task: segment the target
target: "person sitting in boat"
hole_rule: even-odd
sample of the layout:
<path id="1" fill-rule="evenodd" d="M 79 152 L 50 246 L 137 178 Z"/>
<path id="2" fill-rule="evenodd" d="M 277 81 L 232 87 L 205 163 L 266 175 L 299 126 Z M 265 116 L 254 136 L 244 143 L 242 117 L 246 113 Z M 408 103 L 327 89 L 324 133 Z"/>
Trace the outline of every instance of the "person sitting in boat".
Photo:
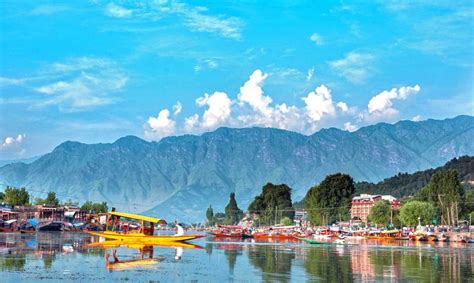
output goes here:
<path id="1" fill-rule="evenodd" d="M 116 216 L 114 220 L 114 228 L 116 232 L 119 232 L 121 230 L 120 227 L 121 229 L 120 224 L 120 216 Z"/>

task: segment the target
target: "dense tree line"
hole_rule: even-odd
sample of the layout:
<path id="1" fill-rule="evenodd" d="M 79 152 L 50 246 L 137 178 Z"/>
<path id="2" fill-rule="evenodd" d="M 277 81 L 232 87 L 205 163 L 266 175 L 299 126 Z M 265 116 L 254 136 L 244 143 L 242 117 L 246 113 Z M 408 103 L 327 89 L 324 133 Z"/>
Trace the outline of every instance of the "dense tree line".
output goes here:
<path id="1" fill-rule="evenodd" d="M 71 200 L 61 203 L 57 197 L 55 192 L 48 192 L 46 199 L 40 198 L 35 198 L 33 204 L 30 201 L 31 197 L 29 193 L 26 188 L 18 188 L 7 186 L 4 192 L 0 193 L 0 202 L 7 205 L 14 206 L 20 206 L 43 205 L 49 205 L 57 207 L 61 205 L 68 206 L 78 206 L 78 203 Z M 84 210 L 95 213 L 108 212 L 108 207 L 106 202 L 101 202 L 95 203 L 91 201 L 86 201 L 81 207 L 82 210 Z"/>
<path id="2" fill-rule="evenodd" d="M 386 179 L 376 184 L 367 182 L 362 182 L 356 183 L 356 194 L 362 193 L 377 194 L 389 194 L 395 197 L 400 198 L 408 196 L 413 196 L 422 188 L 428 184 L 432 176 L 437 172 L 453 169 L 458 172 L 458 177 L 460 181 L 465 181 L 474 179 L 474 157 L 470 156 L 463 156 L 461 157 L 452 159 L 443 166 L 434 169 L 430 169 L 416 172 L 411 174 L 407 173 L 400 173 L 392 177 Z"/>

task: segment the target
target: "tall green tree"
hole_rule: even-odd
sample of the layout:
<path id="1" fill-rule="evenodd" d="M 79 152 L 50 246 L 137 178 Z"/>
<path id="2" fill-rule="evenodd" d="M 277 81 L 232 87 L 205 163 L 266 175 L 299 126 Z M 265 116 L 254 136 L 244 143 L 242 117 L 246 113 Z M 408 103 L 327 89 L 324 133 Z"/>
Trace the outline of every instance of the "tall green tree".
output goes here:
<path id="1" fill-rule="evenodd" d="M 211 205 L 210 205 L 206 212 L 206 214 L 207 222 L 208 226 L 214 226 L 215 222 L 214 213 Z"/>
<path id="2" fill-rule="evenodd" d="M 316 225 L 324 225 L 334 223 L 334 222 L 348 219 L 350 216 L 351 200 L 355 190 L 354 182 L 351 176 L 346 174 L 338 173 L 332 175 L 328 175 L 320 184 L 309 189 L 305 198 L 305 206 L 308 212 L 310 222 Z"/>
<path id="3" fill-rule="evenodd" d="M 256 197 L 253 202 L 249 205 L 248 210 L 249 212 L 257 215 L 259 224 L 270 225 L 280 223 L 281 218 L 287 217 L 293 220 L 295 212 L 292 205 L 291 194 L 292 189 L 286 184 L 275 185 L 271 183 L 268 183 L 262 187 L 262 193 Z"/>
<path id="4" fill-rule="evenodd" d="M 28 205 L 29 204 L 30 196 L 28 192 L 25 188 L 17 188 L 8 186 L 5 190 L 4 193 L 4 202 L 9 205 L 16 206 Z"/>
<path id="5" fill-rule="evenodd" d="M 46 199 L 38 198 L 35 199 L 35 204 L 38 205 L 42 205 L 46 204 L 47 205 L 51 205 L 56 207 L 59 206 L 59 200 L 56 196 L 56 193 L 54 192 L 48 192 L 47 197 Z"/>
<path id="6" fill-rule="evenodd" d="M 243 211 L 239 208 L 235 199 L 235 193 L 231 192 L 229 201 L 228 205 L 225 208 L 225 213 L 226 217 L 225 219 L 225 223 L 229 225 L 234 225 L 236 224 L 242 219 L 243 215 Z"/>
<path id="7" fill-rule="evenodd" d="M 105 213 L 108 211 L 108 207 L 106 202 L 96 203 L 91 202 L 93 201 L 86 201 L 81 207 L 81 209 L 95 213 Z"/>
<path id="8" fill-rule="evenodd" d="M 418 201 L 414 200 L 407 203 L 403 205 L 400 209 L 400 219 L 403 225 L 416 226 L 418 223 L 418 217 L 422 225 L 431 224 L 433 219 L 435 215 L 435 208 L 431 203 L 427 202 Z"/>
<path id="9" fill-rule="evenodd" d="M 389 223 L 390 223 L 391 217 L 391 206 L 389 202 L 385 200 L 381 200 L 383 201 L 379 201 L 372 207 L 368 216 L 369 221 L 378 225 L 385 225 Z"/>
<path id="10" fill-rule="evenodd" d="M 440 171 L 432 175 L 429 184 L 421 189 L 417 195 L 417 199 L 431 203 L 438 209 L 442 224 L 453 225 L 457 224 L 458 218 L 463 209 L 465 201 L 465 193 L 464 188 L 460 182 L 458 172 L 453 169 Z"/>

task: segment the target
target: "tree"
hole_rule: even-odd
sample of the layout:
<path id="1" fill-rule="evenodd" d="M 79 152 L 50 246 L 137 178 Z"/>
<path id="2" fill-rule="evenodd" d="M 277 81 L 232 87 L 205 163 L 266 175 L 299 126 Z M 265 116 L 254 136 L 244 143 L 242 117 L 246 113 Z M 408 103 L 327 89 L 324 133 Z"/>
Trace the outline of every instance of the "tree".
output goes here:
<path id="1" fill-rule="evenodd" d="M 372 207 L 368 216 L 368 220 L 378 225 L 385 225 L 389 223 L 390 223 L 391 217 L 391 206 L 389 202 L 385 200 L 381 200 L 383 201 L 379 201 Z"/>
<path id="2" fill-rule="evenodd" d="M 414 226 L 418 224 L 418 217 L 422 225 L 426 225 L 432 223 L 433 218 L 435 215 L 435 208 L 431 203 L 418 201 L 415 200 L 407 203 L 401 207 L 400 212 L 400 218 L 401 222 L 405 225 Z"/>
<path id="3" fill-rule="evenodd" d="M 54 192 L 48 192 L 47 197 L 46 199 L 38 198 L 35 199 L 35 204 L 38 205 L 48 205 L 55 206 L 55 207 L 59 206 L 59 201 L 56 196 L 56 193 Z"/>
<path id="4" fill-rule="evenodd" d="M 16 188 L 8 186 L 5 190 L 4 193 L 4 202 L 9 205 L 16 206 L 28 205 L 30 197 L 28 192 L 27 192 L 25 188 Z"/>
<path id="5" fill-rule="evenodd" d="M 81 209 L 95 213 L 105 213 L 108 211 L 108 207 L 106 202 L 98 203 L 94 203 L 91 201 L 87 201 L 82 205 Z"/>
<path id="6" fill-rule="evenodd" d="M 228 205 L 225 208 L 225 213 L 226 217 L 225 219 L 225 223 L 229 225 L 233 225 L 237 224 L 242 218 L 243 216 L 243 212 L 240 208 L 239 210 L 237 203 L 235 199 L 235 193 L 231 193 Z"/>
<path id="7" fill-rule="evenodd" d="M 275 224 L 280 222 L 280 219 L 286 216 L 292 220 L 295 212 L 292 206 L 291 193 L 292 189 L 285 184 L 275 185 L 271 183 L 268 183 L 262 187 L 262 193 L 256 197 L 253 202 L 249 205 L 248 210 L 251 213 L 257 215 L 260 224 L 269 225 Z"/>
<path id="8" fill-rule="evenodd" d="M 75 202 L 70 199 L 69 199 L 61 205 L 65 206 L 74 207 L 80 206 L 79 205 L 79 203 L 77 202 Z"/>
<path id="9" fill-rule="evenodd" d="M 338 173 L 337 174 L 329 175 L 317 186 L 310 188 L 305 197 L 305 206 L 308 212 L 310 222 L 316 225 L 324 225 L 344 220 L 349 218 L 352 196 L 355 190 L 354 182 L 351 176 L 346 174 Z"/>
<path id="10" fill-rule="evenodd" d="M 431 178 L 427 186 L 423 187 L 417 195 L 417 199 L 432 203 L 437 208 L 440 213 L 441 221 L 442 224 L 453 225 L 457 224 L 458 218 L 463 209 L 465 200 L 465 194 L 464 187 L 460 184 L 459 175 L 457 171 L 453 169 L 436 172 Z"/>
<path id="11" fill-rule="evenodd" d="M 207 222 L 208 226 L 214 226 L 215 222 L 213 210 L 211 205 L 210 205 L 206 212 L 206 214 Z"/>
<path id="12" fill-rule="evenodd" d="M 280 222 L 280 224 L 284 225 L 285 226 L 289 226 L 293 224 L 293 222 L 290 218 L 286 217 L 283 217 Z"/>
<path id="13" fill-rule="evenodd" d="M 223 224 L 225 220 L 225 214 L 221 212 L 216 212 L 214 216 L 214 220 L 216 224 Z"/>

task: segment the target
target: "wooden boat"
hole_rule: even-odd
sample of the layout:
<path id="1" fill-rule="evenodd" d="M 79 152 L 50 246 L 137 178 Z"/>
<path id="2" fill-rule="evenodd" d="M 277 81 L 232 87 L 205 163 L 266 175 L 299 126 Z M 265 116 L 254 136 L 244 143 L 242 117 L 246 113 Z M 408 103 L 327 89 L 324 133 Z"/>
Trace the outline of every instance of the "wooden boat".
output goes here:
<path id="1" fill-rule="evenodd" d="M 318 241 L 313 239 L 305 238 L 297 238 L 300 240 L 311 244 L 320 245 L 331 245 L 332 243 L 333 242 L 327 241 Z"/>
<path id="2" fill-rule="evenodd" d="M 294 230 L 295 226 L 274 226 L 264 231 L 257 231 L 252 234 L 253 238 L 258 239 L 279 240 L 290 240 L 295 239 L 294 232 L 295 234 Z"/>
<path id="3" fill-rule="evenodd" d="M 422 232 L 415 232 L 414 234 L 410 236 L 410 239 L 413 241 L 428 241 L 428 239 L 427 235 L 426 235 Z"/>
<path id="4" fill-rule="evenodd" d="M 20 233 L 23 234 L 32 234 L 36 233 L 36 230 L 20 230 Z"/>
<path id="5" fill-rule="evenodd" d="M 391 229 L 393 230 L 385 230 L 380 233 L 380 240 L 396 240 L 398 236 L 399 238 L 400 236 L 400 231 L 396 229 Z"/>
<path id="6" fill-rule="evenodd" d="M 299 238 L 297 239 L 301 240 L 310 244 L 319 245 L 359 245 L 356 243 L 347 243 L 340 239 L 339 239 L 335 241 L 318 241 L 313 239 L 305 238 Z"/>
<path id="7" fill-rule="evenodd" d="M 59 221 L 47 221 L 49 222 L 40 223 L 38 227 L 38 231 L 50 231 L 50 232 L 54 231 L 58 232 L 63 230 L 64 224 L 63 226 L 63 222 Z"/>
<path id="8" fill-rule="evenodd" d="M 252 233 L 253 238 L 258 239 L 266 239 L 285 240 L 293 239 L 295 238 L 294 236 L 290 234 L 286 234 L 282 233 L 283 234 L 277 233 L 258 232 L 253 234 Z"/>
<path id="9" fill-rule="evenodd" d="M 17 220 L 13 219 L 14 220 L 9 220 L 5 221 L 0 219 L 0 232 L 13 232 L 17 231 Z"/>
<path id="10" fill-rule="evenodd" d="M 107 212 L 106 227 L 106 231 L 87 231 L 88 234 L 103 237 L 109 239 L 131 242 L 149 243 L 151 244 L 155 243 L 174 242 L 180 242 L 187 241 L 203 237 L 205 235 L 184 235 L 186 234 L 178 235 L 154 235 L 154 224 L 161 223 L 159 224 L 167 223 L 163 219 L 121 212 Z M 120 225 L 120 219 L 122 218 L 130 219 L 136 221 L 140 221 L 141 225 L 136 229 L 129 229 L 129 225 Z"/>
<path id="11" fill-rule="evenodd" d="M 407 240 L 411 239 L 407 236 L 400 236 L 395 238 L 397 240 Z"/>
<path id="12" fill-rule="evenodd" d="M 218 225 L 218 228 L 208 233 L 212 236 L 216 238 L 240 238 L 238 239 L 245 238 L 250 238 L 254 237 L 250 234 L 245 232 L 246 230 L 244 227 L 235 225 Z"/>
<path id="13" fill-rule="evenodd" d="M 427 236 L 427 241 L 432 242 L 439 240 L 437 239 L 439 238 L 435 235 L 433 234 Z"/>
<path id="14" fill-rule="evenodd" d="M 439 242 L 448 242 L 449 238 L 449 236 L 448 238 L 445 234 L 441 233 L 443 234 L 439 234 L 436 238 L 436 241 Z"/>
<path id="15" fill-rule="evenodd" d="M 202 249 L 201 246 L 185 242 L 163 242 L 155 244 L 145 243 L 138 243 L 126 242 L 119 240 L 106 240 L 106 241 L 91 243 L 87 245 L 87 247 L 110 248 L 124 247 L 138 249 L 143 248 L 149 246 L 153 246 L 171 248 L 175 248 L 198 249 Z"/>

